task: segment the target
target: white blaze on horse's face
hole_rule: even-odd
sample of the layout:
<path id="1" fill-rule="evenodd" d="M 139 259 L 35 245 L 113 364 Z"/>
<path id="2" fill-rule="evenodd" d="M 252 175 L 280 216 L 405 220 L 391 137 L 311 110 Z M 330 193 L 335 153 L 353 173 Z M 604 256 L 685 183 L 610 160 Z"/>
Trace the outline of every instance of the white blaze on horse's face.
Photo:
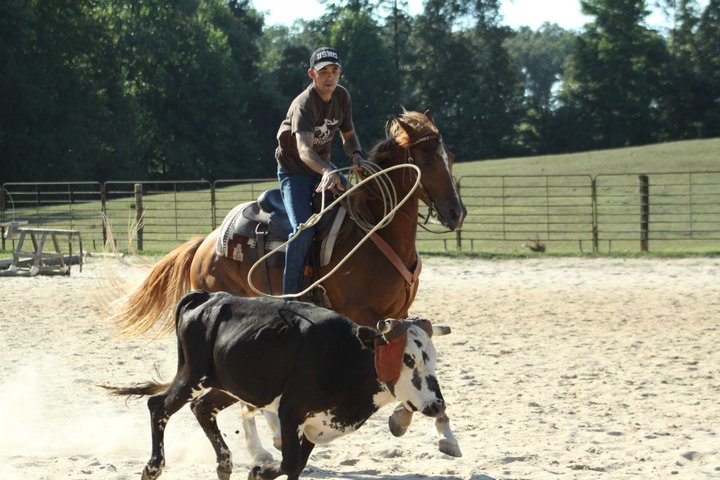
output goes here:
<path id="1" fill-rule="evenodd" d="M 393 395 L 410 411 L 418 411 L 426 415 L 434 417 L 444 412 L 445 405 L 436 376 L 435 369 L 437 358 L 437 354 L 430 336 L 419 326 L 413 325 L 407 330 L 407 339 L 403 359 L 403 365 L 399 378 L 393 388 Z"/>
<path id="2" fill-rule="evenodd" d="M 443 160 L 446 167 L 449 173 L 451 168 L 449 155 L 447 154 L 447 150 L 446 150 L 442 141 L 441 141 L 438 146 L 437 153 Z"/>

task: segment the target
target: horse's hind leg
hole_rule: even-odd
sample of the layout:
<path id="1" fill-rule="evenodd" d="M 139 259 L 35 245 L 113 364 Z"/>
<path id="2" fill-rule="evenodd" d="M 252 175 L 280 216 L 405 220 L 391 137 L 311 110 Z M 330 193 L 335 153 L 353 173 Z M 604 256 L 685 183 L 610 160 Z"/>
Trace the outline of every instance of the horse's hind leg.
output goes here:
<path id="1" fill-rule="evenodd" d="M 200 396 L 194 399 L 191 404 L 191 409 L 212 445 L 215 450 L 217 462 L 217 475 L 220 480 L 229 480 L 233 468 L 232 455 L 218 427 L 216 419 L 219 412 L 232 405 L 238 402 L 237 398 L 221 390 L 214 389 L 210 389 Z"/>

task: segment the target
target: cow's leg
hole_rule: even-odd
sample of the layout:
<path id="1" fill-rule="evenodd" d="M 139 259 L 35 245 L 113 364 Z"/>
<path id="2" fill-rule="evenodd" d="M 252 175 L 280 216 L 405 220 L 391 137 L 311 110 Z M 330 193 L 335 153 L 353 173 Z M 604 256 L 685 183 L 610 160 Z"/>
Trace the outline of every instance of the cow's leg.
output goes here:
<path id="1" fill-rule="evenodd" d="M 448 455 L 455 457 L 461 457 L 462 455 L 457 438 L 454 435 L 450 427 L 449 417 L 444 413 L 435 418 L 435 425 L 437 434 L 439 450 Z"/>
<path id="2" fill-rule="evenodd" d="M 164 431 L 169 418 L 191 399 L 193 395 L 193 387 L 202 389 L 201 381 L 198 379 L 192 386 L 181 375 L 177 375 L 168 389 L 164 393 L 148 398 L 148 405 L 151 417 L 152 451 L 151 457 L 144 469 L 142 475 L 142 480 L 154 480 L 159 477 L 165 464 L 164 449 Z"/>
<path id="3" fill-rule="evenodd" d="M 299 435 L 299 426 L 301 422 L 283 415 L 279 412 L 281 430 L 281 434 L 283 439 L 282 448 L 282 460 L 280 464 L 276 463 L 270 464 L 258 465 L 254 466 L 249 475 L 248 480 L 272 480 L 281 475 L 287 475 L 287 480 L 298 480 L 299 476 L 302 471 L 313 448 L 314 444 L 303 437 L 302 444 Z"/>
<path id="4" fill-rule="evenodd" d="M 210 389 L 200 396 L 194 399 L 191 404 L 191 409 L 212 445 L 216 453 L 217 465 L 217 475 L 220 480 L 229 480 L 232 470 L 233 465 L 232 460 L 232 455 L 218 427 L 216 419 L 219 412 L 232 405 L 238 402 L 237 398 L 221 390 L 214 389 Z"/>

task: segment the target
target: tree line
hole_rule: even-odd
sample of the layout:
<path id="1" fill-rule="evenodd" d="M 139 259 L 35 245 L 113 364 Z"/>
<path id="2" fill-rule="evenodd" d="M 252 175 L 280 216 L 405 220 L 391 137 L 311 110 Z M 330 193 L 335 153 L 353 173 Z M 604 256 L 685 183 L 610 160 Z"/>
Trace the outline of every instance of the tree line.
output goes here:
<path id="1" fill-rule="evenodd" d="M 254 178 L 274 176 L 275 134 L 290 102 L 309 82 L 306 72 L 311 50 L 325 44 L 340 50 L 344 69 L 341 81 L 352 93 L 356 129 L 366 149 L 384 137 L 383 124 L 401 109 L 430 110 L 458 161 L 600 149 L 720 135 L 720 0 L 710 0 L 703 9 L 693 0 L 605 0 L 581 0 L 583 12 L 593 19 L 577 32 L 548 23 L 535 30 L 525 27 L 515 30 L 501 24 L 500 0 L 425 0 L 421 14 L 410 15 L 405 0 L 325 0 L 326 14 L 312 21 L 297 21 L 292 27 L 268 26 L 249 0 L 4 0 L 0 5 L 0 181 L 110 180 Z M 645 23 L 650 7 L 663 8 L 671 25 L 665 32 L 652 29 Z"/>

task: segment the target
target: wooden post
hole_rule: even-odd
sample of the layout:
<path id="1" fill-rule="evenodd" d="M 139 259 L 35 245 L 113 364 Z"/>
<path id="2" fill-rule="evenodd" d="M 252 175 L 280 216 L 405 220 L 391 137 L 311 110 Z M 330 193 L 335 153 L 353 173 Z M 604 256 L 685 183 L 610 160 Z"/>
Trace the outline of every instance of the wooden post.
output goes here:
<path id="1" fill-rule="evenodd" d="M 597 190 L 597 185 L 596 178 L 593 176 L 591 179 L 591 201 L 592 223 L 592 249 L 593 253 L 598 253 L 599 249 L 598 217 Z"/>
<path id="2" fill-rule="evenodd" d="M 649 219 L 650 215 L 649 184 L 649 179 L 647 175 L 639 175 L 640 187 L 640 222 L 641 220 L 640 229 L 640 244 L 641 252 L 647 252 L 649 245 Z"/>
<path id="3" fill-rule="evenodd" d="M 142 224 L 143 218 L 142 187 L 142 184 L 136 183 L 134 186 L 134 191 L 135 203 L 136 209 L 135 220 L 137 231 L 137 247 L 138 251 L 143 251 L 144 248 L 143 243 L 143 228 Z"/>

